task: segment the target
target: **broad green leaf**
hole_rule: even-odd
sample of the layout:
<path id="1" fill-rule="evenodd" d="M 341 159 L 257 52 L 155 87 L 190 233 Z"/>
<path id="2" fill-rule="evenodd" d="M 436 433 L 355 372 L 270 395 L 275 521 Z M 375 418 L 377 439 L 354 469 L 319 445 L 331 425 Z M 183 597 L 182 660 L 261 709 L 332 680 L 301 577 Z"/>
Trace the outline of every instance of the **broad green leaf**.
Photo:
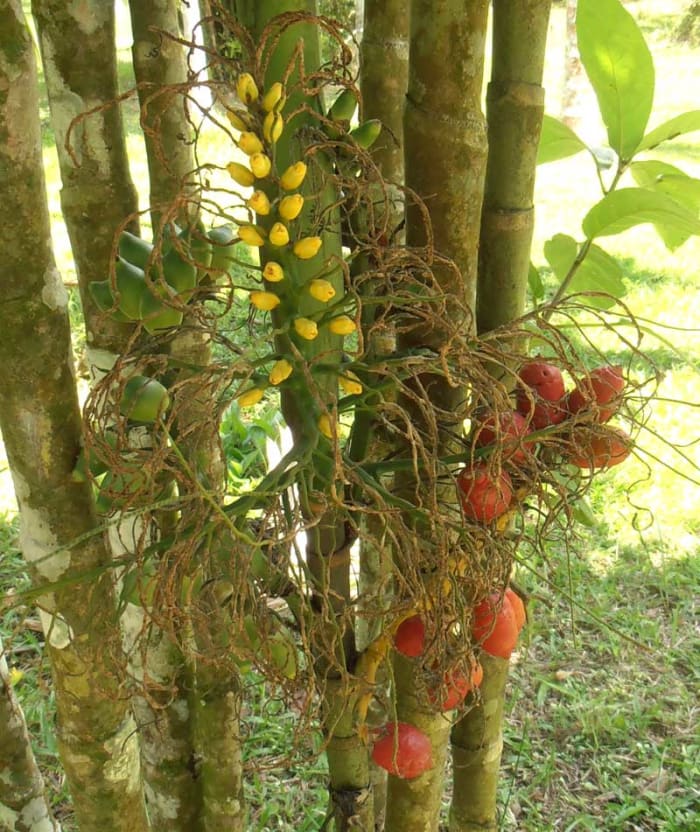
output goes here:
<path id="1" fill-rule="evenodd" d="M 667 195 L 653 190 L 640 188 L 627 188 L 611 192 L 590 209 L 583 221 L 583 230 L 588 238 L 618 234 L 638 224 L 649 223 L 693 235 L 700 234 L 700 222 L 693 212 L 683 206 Z"/>
<path id="2" fill-rule="evenodd" d="M 608 133 L 608 142 L 623 160 L 631 159 L 643 139 L 653 102 L 655 78 L 653 61 L 645 40 L 633 18 L 618 0 L 578 0 L 577 27 L 578 45 L 582 63 L 597 96 L 600 111 Z"/>
<path id="3" fill-rule="evenodd" d="M 607 308 L 613 305 L 616 299 L 622 297 L 626 291 L 621 268 L 615 259 L 600 247 L 594 244 L 589 249 L 583 261 L 576 271 L 568 287 L 569 293 L 601 293 L 587 297 L 586 303 L 597 308 Z M 579 245 L 572 237 L 559 233 L 546 242 L 544 248 L 545 256 L 557 278 L 562 281 L 566 278 L 579 250 Z"/>
<path id="4" fill-rule="evenodd" d="M 693 110 L 679 115 L 658 126 L 645 135 L 637 149 L 637 152 L 653 148 L 665 141 L 671 140 L 680 135 L 700 130 L 700 110 Z"/>
<path id="5" fill-rule="evenodd" d="M 566 125 L 552 116 L 544 114 L 536 164 L 543 164 L 569 157 L 587 149 L 586 144 Z"/>
<path id="6" fill-rule="evenodd" d="M 541 300 L 544 296 L 545 292 L 543 284 L 539 272 L 532 262 L 529 264 L 528 279 L 528 285 L 534 300 L 537 301 Z"/>
<path id="7" fill-rule="evenodd" d="M 655 160 L 640 162 L 630 164 L 630 170 L 636 182 L 642 187 L 666 194 L 698 215 L 700 211 L 700 180 L 689 176 L 682 170 L 672 165 Z M 674 250 L 684 243 L 690 235 L 687 231 L 656 225 L 656 229 L 668 249 Z"/>

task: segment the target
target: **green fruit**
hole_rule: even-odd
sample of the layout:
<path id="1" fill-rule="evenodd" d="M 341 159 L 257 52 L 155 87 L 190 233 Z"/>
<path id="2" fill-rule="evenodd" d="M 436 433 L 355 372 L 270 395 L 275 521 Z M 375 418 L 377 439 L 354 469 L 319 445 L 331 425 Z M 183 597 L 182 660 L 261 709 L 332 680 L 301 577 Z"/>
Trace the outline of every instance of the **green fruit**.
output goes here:
<path id="1" fill-rule="evenodd" d="M 164 414 L 170 404 L 170 399 L 167 389 L 155 379 L 139 375 L 135 375 L 128 379 L 125 385 L 119 405 L 120 413 L 132 421 L 145 422 L 153 422 Z"/>
<path id="2" fill-rule="evenodd" d="M 119 258 L 143 270 L 147 265 L 153 249 L 153 247 L 150 243 L 135 235 L 125 230 L 120 236 L 118 246 Z"/>
<path id="3" fill-rule="evenodd" d="M 119 309 L 130 320 L 140 320 L 140 307 L 142 296 L 148 293 L 148 288 L 146 284 L 143 270 L 120 259 L 115 266 L 116 284 L 119 295 Z"/>
<path id="4" fill-rule="evenodd" d="M 382 123 L 377 119 L 372 119 L 365 122 L 350 132 L 350 135 L 361 148 L 366 149 L 370 148 L 379 136 L 382 128 Z"/>
<path id="5" fill-rule="evenodd" d="M 352 89 L 346 88 L 340 93 L 331 106 L 328 114 L 331 119 L 335 121 L 351 121 L 357 107 L 357 98 L 355 93 Z"/>
<path id="6" fill-rule="evenodd" d="M 130 505 L 135 495 L 142 491 L 146 491 L 149 484 L 148 478 L 143 470 L 139 469 L 121 473 L 107 472 L 100 486 L 96 500 L 96 508 L 99 514 L 107 514 Z"/>
<path id="7" fill-rule="evenodd" d="M 72 480 L 76 482 L 84 482 L 88 480 L 88 472 L 91 478 L 96 478 L 105 472 L 108 468 L 107 462 L 98 454 L 95 445 L 88 456 L 85 448 L 81 448 L 71 475 Z M 112 448 L 116 448 L 116 437 L 111 433 L 107 433 L 103 437 L 107 444 Z"/>
<path id="8" fill-rule="evenodd" d="M 147 287 L 140 304 L 140 317 L 147 332 L 151 334 L 157 334 L 164 330 L 179 326 L 183 319 L 183 312 L 176 307 L 163 303 L 161 299 L 153 294 L 151 290 Z M 168 288 L 168 296 L 171 298 L 175 297 L 175 292 Z"/>

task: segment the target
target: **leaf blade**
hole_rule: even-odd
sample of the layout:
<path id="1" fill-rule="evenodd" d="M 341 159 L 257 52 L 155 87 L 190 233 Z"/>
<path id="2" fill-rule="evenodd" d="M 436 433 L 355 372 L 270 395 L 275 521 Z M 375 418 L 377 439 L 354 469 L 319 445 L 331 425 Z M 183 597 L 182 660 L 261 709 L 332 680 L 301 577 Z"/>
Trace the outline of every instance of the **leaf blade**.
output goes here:
<path id="1" fill-rule="evenodd" d="M 637 152 L 650 149 L 655 147 L 662 142 L 671 140 L 681 135 L 700 130 L 700 110 L 693 110 L 679 115 L 663 123 L 646 134 L 637 148 Z"/>
<path id="2" fill-rule="evenodd" d="M 544 114 L 537 157 L 537 165 L 544 164 L 566 158 L 588 149 L 585 143 L 565 124 L 552 116 Z"/>
<path id="3" fill-rule="evenodd" d="M 642 188 L 625 188 L 609 193 L 591 208 L 584 218 L 582 224 L 585 235 L 590 239 L 618 234 L 639 224 L 650 223 L 694 235 L 700 234 L 700 220 L 689 210 L 664 193 Z"/>

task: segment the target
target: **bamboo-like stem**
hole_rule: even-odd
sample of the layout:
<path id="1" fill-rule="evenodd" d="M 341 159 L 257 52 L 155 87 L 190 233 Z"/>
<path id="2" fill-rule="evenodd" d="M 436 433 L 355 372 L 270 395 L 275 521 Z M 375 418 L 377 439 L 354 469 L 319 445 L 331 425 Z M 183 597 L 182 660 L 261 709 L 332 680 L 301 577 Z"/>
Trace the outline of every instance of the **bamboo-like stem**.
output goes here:
<path id="1" fill-rule="evenodd" d="M 60 825 L 53 816 L 46 793 L 43 779 L 32 750 L 25 720 L 21 707 L 14 693 L 2 642 L 0 639 L 0 750 L 0 818 L 3 824 L 2 829 L 8 832 L 61 832 Z"/>
<path id="2" fill-rule="evenodd" d="M 98 310 L 88 290 L 89 282 L 106 280 L 110 273 L 114 236 L 117 229 L 128 217 L 135 216 L 138 207 L 136 191 L 130 176 L 120 107 L 112 104 L 118 94 L 114 9 L 113 4 L 92 0 L 79 4 L 67 4 L 61 0 L 32 0 L 32 10 L 36 25 L 62 182 L 61 205 L 73 252 L 85 322 L 88 359 L 99 351 L 118 353 L 134 329 L 132 325 L 113 321 Z M 127 228 L 138 234 L 138 219 L 133 219 Z M 93 113 L 72 125 L 72 121 L 93 108 Z"/>
<path id="3" fill-rule="evenodd" d="M 479 332 L 489 331 L 520 316 L 524 313 L 534 218 L 533 200 L 537 152 L 544 109 L 544 90 L 541 85 L 551 0 L 495 0 L 493 16 L 493 51 L 492 74 L 487 93 L 487 110 L 489 151 L 481 228 L 477 314 Z"/>
<path id="4" fill-rule="evenodd" d="M 73 482 L 71 475 L 81 445 L 81 423 L 73 368 L 66 293 L 54 263 L 45 191 L 33 44 L 18 0 L 11 0 L 0 33 L 0 168 L 3 172 L 3 198 L 0 202 L 0 243 L 3 253 L 3 279 L 0 285 L 0 425 L 5 443 L 20 513 L 22 551 L 30 566 L 35 586 L 44 590 L 39 600 L 52 669 L 57 708 L 57 741 L 81 830 L 91 832 L 108 829 L 118 832 L 146 832 L 148 825 L 142 793 L 136 729 L 124 690 L 124 663 L 115 622 L 115 606 L 109 570 L 110 558 L 101 536 L 85 536 L 97 526 L 89 483 Z M 90 584 L 73 585 L 88 570 L 98 575 Z"/>

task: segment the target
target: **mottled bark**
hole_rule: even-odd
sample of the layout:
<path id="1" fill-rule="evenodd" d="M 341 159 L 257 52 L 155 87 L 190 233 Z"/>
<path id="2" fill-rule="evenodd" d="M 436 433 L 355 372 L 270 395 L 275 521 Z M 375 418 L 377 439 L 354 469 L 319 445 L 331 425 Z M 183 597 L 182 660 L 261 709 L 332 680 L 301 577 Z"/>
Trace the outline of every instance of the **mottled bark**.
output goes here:
<path id="1" fill-rule="evenodd" d="M 0 248 L 3 252 L 3 278 L 0 289 L 0 421 L 20 513 L 22 551 L 31 568 L 35 585 L 46 589 L 39 598 L 56 693 L 58 747 L 82 831 L 146 832 L 147 824 L 141 789 L 137 737 L 123 684 L 123 666 L 114 612 L 108 553 L 97 529 L 89 483 L 72 482 L 71 475 L 81 443 L 81 425 L 72 363 L 66 293 L 53 261 L 42 162 L 34 49 L 18 0 L 11 0 L 0 30 L 0 177 L 3 182 L 3 198 L 0 202 Z"/>
<path id="2" fill-rule="evenodd" d="M 132 325 L 116 322 L 99 312 L 87 288 L 90 282 L 106 280 L 109 275 L 114 238 L 118 227 L 133 215 L 128 228 L 138 234 L 137 195 L 130 176 L 120 106 L 110 105 L 118 95 L 113 4 L 102 0 L 89 0 L 79 3 L 66 3 L 62 0 L 32 0 L 32 10 L 36 23 L 62 181 L 61 204 L 73 251 L 85 321 L 88 350 L 100 349 L 117 352 L 132 332 Z M 76 118 L 95 108 L 95 112 L 71 126 Z"/>
<path id="3" fill-rule="evenodd" d="M 505 687 L 508 673 L 508 661 L 482 654 L 481 661 L 484 672 L 484 679 L 480 687 L 480 702 L 453 727 L 451 736 L 454 778 L 454 787 L 449 822 L 449 832 L 495 832 L 499 827 L 497 813 L 497 791 L 503 739 L 502 732 Z"/>
<path id="4" fill-rule="evenodd" d="M 132 55 L 141 111 L 141 125 L 145 135 L 150 186 L 150 203 L 153 228 L 157 230 L 160 216 L 167 211 L 170 217 L 184 219 L 197 213 L 189 202 L 195 195 L 191 173 L 194 168 L 192 145 L 193 131 L 186 117 L 182 85 L 187 79 L 186 58 L 184 48 L 166 35 L 179 36 L 178 5 L 177 0 L 155 0 L 145 3 L 140 0 L 129 0 L 133 37 Z M 176 200 L 180 202 L 174 212 L 169 212 Z"/>
<path id="5" fill-rule="evenodd" d="M 52 814 L 46 794 L 43 779 L 35 760 L 21 707 L 13 690 L 8 667 L 3 651 L 2 641 L 0 641 L 0 828 L 5 832 L 60 832 L 60 826 Z"/>
<path id="6" fill-rule="evenodd" d="M 487 111 L 489 148 L 480 239 L 477 317 L 479 332 L 489 331 L 518 317 L 524 313 L 532 235 L 534 227 L 534 190 L 537 152 L 544 109 L 544 90 L 541 85 L 551 0 L 495 0 L 493 18 L 493 49 L 492 72 L 487 94 Z"/>

